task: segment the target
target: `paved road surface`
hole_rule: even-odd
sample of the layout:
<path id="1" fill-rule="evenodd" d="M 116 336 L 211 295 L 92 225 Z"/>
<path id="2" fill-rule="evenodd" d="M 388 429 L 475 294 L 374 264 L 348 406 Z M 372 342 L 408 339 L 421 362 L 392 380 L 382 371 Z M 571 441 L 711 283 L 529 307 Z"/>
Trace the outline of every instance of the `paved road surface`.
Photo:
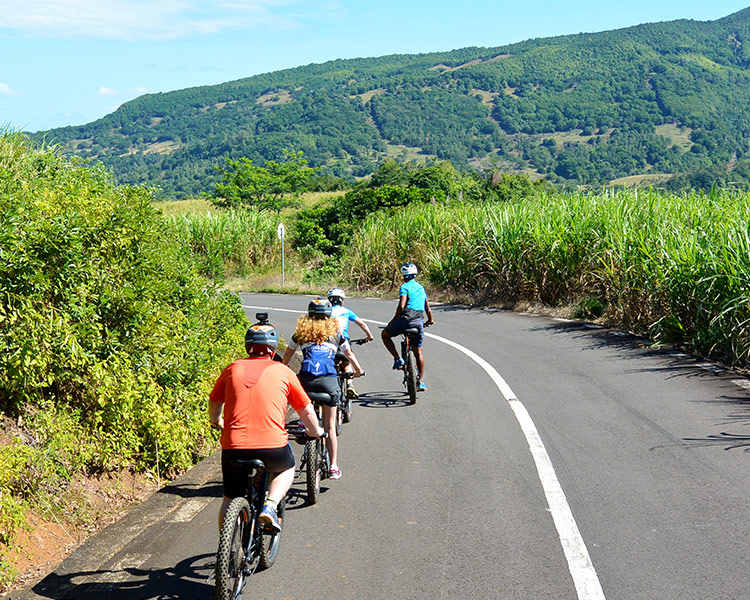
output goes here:
<path id="1" fill-rule="evenodd" d="M 361 395 L 340 439 L 342 481 L 325 482 L 319 505 L 306 506 L 300 482 L 293 489 L 279 558 L 273 568 L 250 578 L 246 597 L 273 599 L 430 599 L 629 600 L 744 599 L 750 597 L 749 570 L 750 462 L 750 396 L 745 381 L 686 355 L 649 350 L 636 339 L 586 325 L 506 312 L 447 306 L 435 308 L 435 324 L 426 343 L 428 391 L 409 407 L 398 375 L 390 370 L 390 360 L 380 341 L 355 349 L 368 375 L 355 383 Z M 30 590 L 10 596 L 14 599 L 195 599 L 213 597 L 213 561 L 217 543 L 216 518 L 221 490 L 216 455 L 163 490 L 65 560 L 55 573 Z M 283 336 L 289 337 L 308 298 L 274 295 L 242 295 L 249 315 L 266 306 Z M 345 304 L 369 321 L 388 322 L 396 301 L 351 299 Z M 518 422 L 526 410 L 531 420 Z M 548 459 L 555 471 L 544 470 Z"/>

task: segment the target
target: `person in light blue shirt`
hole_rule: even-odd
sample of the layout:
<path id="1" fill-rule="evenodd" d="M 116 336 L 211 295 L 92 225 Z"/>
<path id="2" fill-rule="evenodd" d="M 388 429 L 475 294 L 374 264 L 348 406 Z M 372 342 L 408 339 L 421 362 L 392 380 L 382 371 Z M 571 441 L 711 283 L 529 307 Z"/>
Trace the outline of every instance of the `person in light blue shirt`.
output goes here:
<path id="1" fill-rule="evenodd" d="M 399 355 L 392 338 L 399 335 L 408 328 L 417 328 L 419 333 L 413 337 L 419 371 L 419 392 L 427 389 L 424 381 L 425 369 L 425 361 L 422 347 L 424 338 L 423 327 L 432 325 L 434 323 L 432 314 L 424 287 L 415 280 L 419 269 L 412 263 L 406 263 L 400 268 L 404 281 L 399 291 L 399 303 L 393 318 L 382 332 L 381 337 L 386 348 L 394 358 L 393 369 L 403 368 L 405 362 Z"/>
<path id="2" fill-rule="evenodd" d="M 364 332 L 366 337 L 365 342 L 369 342 L 374 339 L 370 330 L 366 323 L 351 310 L 342 305 L 346 296 L 344 290 L 340 288 L 334 288 L 328 291 L 328 299 L 332 306 L 332 317 L 338 320 L 339 325 L 339 329 L 344 338 L 349 342 L 349 323 L 354 322 Z M 351 380 L 347 380 L 347 397 L 356 399 L 358 396 Z M 352 366 L 347 363 L 345 368 L 347 372 L 352 372 Z"/>

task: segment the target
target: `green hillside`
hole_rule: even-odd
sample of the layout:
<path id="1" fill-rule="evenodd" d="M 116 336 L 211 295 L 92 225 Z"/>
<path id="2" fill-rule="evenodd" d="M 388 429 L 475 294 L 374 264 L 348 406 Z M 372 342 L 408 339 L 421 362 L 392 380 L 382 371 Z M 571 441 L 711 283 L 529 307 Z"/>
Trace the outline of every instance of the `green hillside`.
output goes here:
<path id="1" fill-rule="evenodd" d="M 98 121 L 82 126 L 57 129 L 35 135 L 62 144 L 67 151 L 105 163 L 121 183 L 146 183 L 160 187 L 162 196 L 190 196 L 212 188 L 225 157 L 247 157 L 259 163 L 280 158 L 284 150 L 302 151 L 311 166 L 324 167 L 324 172 L 347 178 L 368 175 L 385 156 L 403 160 L 438 157 L 459 166 L 535 173 L 559 183 L 598 184 L 628 177 L 625 181 L 664 182 L 665 175 L 684 174 L 671 180 L 676 185 L 746 182 L 750 122 L 750 8 L 713 22 L 679 21 L 643 25 L 622 30 L 539 39 L 493 48 L 466 48 L 450 52 L 330 61 L 219 84 L 139 97 Z"/>

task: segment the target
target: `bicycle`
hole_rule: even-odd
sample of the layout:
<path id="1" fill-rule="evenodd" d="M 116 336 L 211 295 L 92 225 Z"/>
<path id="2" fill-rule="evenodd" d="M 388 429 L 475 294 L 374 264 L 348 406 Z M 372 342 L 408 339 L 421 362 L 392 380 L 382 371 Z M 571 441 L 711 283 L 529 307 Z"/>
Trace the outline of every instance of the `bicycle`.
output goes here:
<path id="1" fill-rule="evenodd" d="M 407 390 L 409 398 L 409 404 L 414 405 L 416 401 L 419 384 L 419 374 L 417 358 L 415 349 L 412 344 L 411 337 L 419 333 L 418 328 L 407 328 L 402 332 L 403 338 L 401 342 L 401 357 L 405 363 L 402 369 L 404 372 L 403 383 Z"/>
<path id="2" fill-rule="evenodd" d="M 232 461 L 233 466 L 247 471 L 247 487 L 245 495 L 232 500 L 226 512 L 220 534 L 215 571 L 217 600 L 239 600 L 242 596 L 247 580 L 255 571 L 269 568 L 274 564 L 280 547 L 282 532 L 260 523 L 258 519 L 267 495 L 270 477 L 262 460 L 237 458 Z M 277 512 L 279 522 L 283 522 L 285 510 L 285 497 L 278 503 Z"/>
<path id="3" fill-rule="evenodd" d="M 349 362 L 345 355 L 340 352 L 336 355 L 336 364 L 338 377 L 339 387 L 341 391 L 341 403 L 337 409 L 336 430 L 337 436 L 340 435 L 343 423 L 350 423 L 352 414 L 352 400 L 358 397 L 356 394 L 351 394 L 347 382 L 353 378 L 353 374 L 346 372 L 346 367 Z M 351 339 L 350 344 L 362 345 L 368 342 L 367 338 Z"/>
<path id="4" fill-rule="evenodd" d="M 304 426 L 301 422 L 287 426 L 287 430 L 294 436 L 297 443 L 304 445 L 304 449 L 300 462 L 299 473 L 305 473 L 307 498 L 308 504 L 316 504 L 319 499 L 321 481 L 329 477 L 330 465 L 330 458 L 325 441 L 329 434 L 325 433 L 320 437 L 314 438 L 307 436 Z M 315 409 L 320 423 L 322 423 L 320 404 L 315 401 L 322 399 L 327 400 L 329 395 L 321 392 L 308 392 L 308 395 L 315 405 Z"/>

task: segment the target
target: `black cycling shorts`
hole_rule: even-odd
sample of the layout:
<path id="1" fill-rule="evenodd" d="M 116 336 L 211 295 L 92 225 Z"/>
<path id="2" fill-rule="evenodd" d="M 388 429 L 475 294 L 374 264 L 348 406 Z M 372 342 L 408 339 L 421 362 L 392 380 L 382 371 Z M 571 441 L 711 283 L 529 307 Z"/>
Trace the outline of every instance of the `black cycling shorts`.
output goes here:
<path id="1" fill-rule="evenodd" d="M 410 342 L 417 348 L 422 347 L 424 338 L 424 322 L 421 320 L 410 320 L 402 315 L 393 321 L 385 330 L 392 338 L 402 334 L 406 329 L 413 328 L 417 329 L 418 333 L 412 336 Z"/>
<path id="2" fill-rule="evenodd" d="M 309 376 L 301 373 L 298 377 L 303 388 L 307 392 L 317 392 L 329 394 L 330 400 L 319 403 L 328 406 L 337 406 L 340 401 L 341 390 L 340 390 L 337 376 Z"/>
<path id="3" fill-rule="evenodd" d="M 264 449 L 232 449 L 222 450 L 221 460 L 223 483 L 223 495 L 228 498 L 236 498 L 244 495 L 247 487 L 247 470 L 233 466 L 231 462 L 233 458 L 257 459 L 263 461 L 266 469 L 269 473 L 279 473 L 295 466 L 295 458 L 289 443 L 281 448 Z"/>

